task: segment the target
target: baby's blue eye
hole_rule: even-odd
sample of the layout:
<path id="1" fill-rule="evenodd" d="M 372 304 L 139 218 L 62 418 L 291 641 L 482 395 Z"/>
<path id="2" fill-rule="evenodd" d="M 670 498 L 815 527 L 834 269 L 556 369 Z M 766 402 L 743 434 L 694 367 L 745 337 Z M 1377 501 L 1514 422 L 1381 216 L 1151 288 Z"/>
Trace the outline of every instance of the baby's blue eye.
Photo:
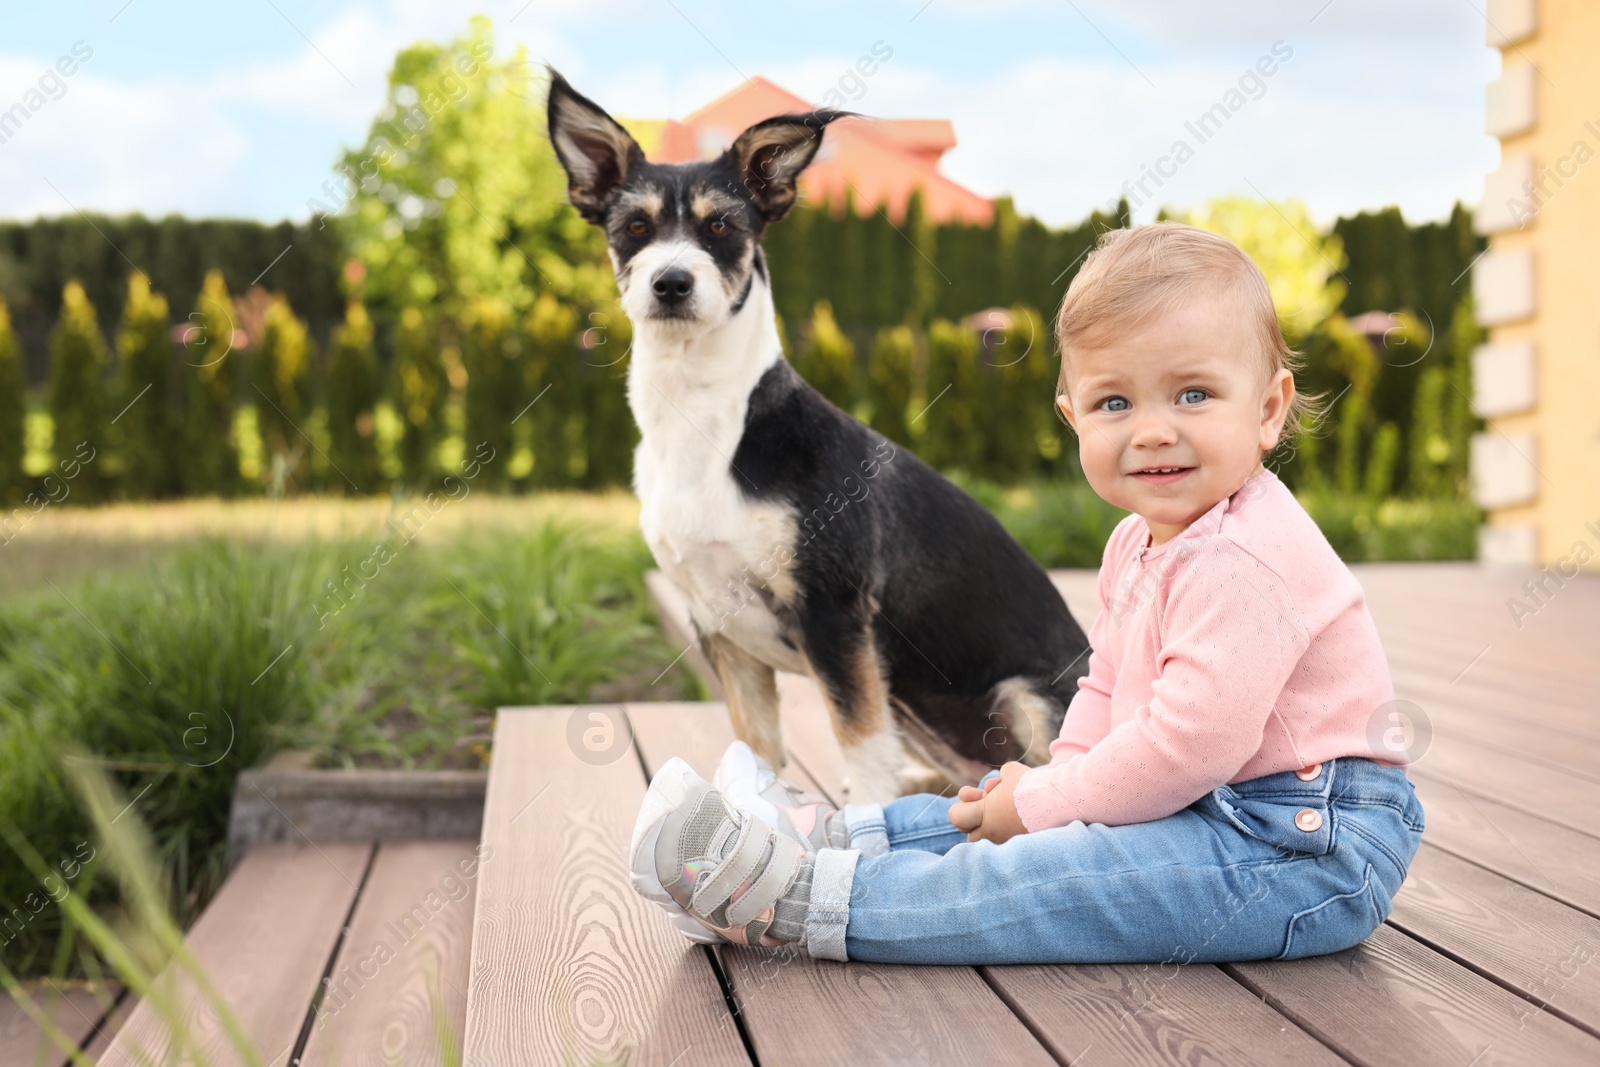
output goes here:
<path id="1" fill-rule="evenodd" d="M 1107 406 L 1107 410 L 1116 411 L 1126 410 L 1123 408 L 1114 408 L 1108 406 L 1119 403 L 1125 405 L 1128 403 L 1125 398 L 1119 397 L 1111 397 L 1102 402 L 1102 406 Z"/>
<path id="2" fill-rule="evenodd" d="M 1185 390 L 1181 395 L 1186 398 L 1192 394 L 1198 394 L 1198 397 L 1191 402 L 1198 403 L 1206 398 L 1208 395 L 1205 390 L 1198 388 L 1191 388 Z"/>

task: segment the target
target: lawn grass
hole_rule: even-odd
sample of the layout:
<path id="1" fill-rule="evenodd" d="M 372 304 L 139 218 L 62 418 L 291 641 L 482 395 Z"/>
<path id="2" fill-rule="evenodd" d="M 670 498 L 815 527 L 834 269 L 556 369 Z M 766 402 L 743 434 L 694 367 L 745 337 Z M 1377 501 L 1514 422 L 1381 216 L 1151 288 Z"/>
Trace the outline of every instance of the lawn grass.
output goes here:
<path id="1" fill-rule="evenodd" d="M 21 551 L 7 565 L 32 574 L 25 590 L 0 602 L 0 828 L 20 836 L 53 866 L 92 839 L 88 817 L 70 785 L 61 754 L 80 749 L 133 804 L 125 818 L 147 828 L 173 912 L 185 926 L 221 884 L 228 810 L 237 774 L 282 749 L 306 749 L 321 766 L 483 767 L 495 706 L 631 699 L 696 699 L 705 692 L 663 637 L 642 585 L 650 561 L 624 498 L 495 500 L 467 498 L 390 529 L 388 507 L 335 501 L 144 506 L 44 513 L 0 552 Z M 65 911 L 23 865 L 8 860 L 0 866 L 0 916 L 21 908 L 24 919 L 0 934 L 0 958 L 12 973 L 88 975 L 100 964 L 87 941 L 58 961 Z M 85 890 L 96 906 L 116 905 L 118 888 L 108 879 Z M 137 557 L 115 551 L 128 543 L 142 549 Z"/>

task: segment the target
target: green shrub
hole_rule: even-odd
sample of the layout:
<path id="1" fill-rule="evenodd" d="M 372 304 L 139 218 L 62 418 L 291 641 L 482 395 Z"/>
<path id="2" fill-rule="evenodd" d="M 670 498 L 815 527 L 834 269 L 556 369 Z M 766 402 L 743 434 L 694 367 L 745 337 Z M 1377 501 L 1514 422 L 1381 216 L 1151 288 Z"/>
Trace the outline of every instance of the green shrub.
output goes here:
<path id="1" fill-rule="evenodd" d="M 907 446 L 912 442 L 912 435 L 908 420 L 913 416 L 910 406 L 917 388 L 914 380 L 916 337 L 908 325 L 881 328 L 874 337 L 870 353 L 868 377 L 872 427 L 893 441 Z"/>
<path id="2" fill-rule="evenodd" d="M 26 445 L 27 382 L 22 352 L 11 324 L 9 309 L 4 299 L 0 296 L 0 507 L 11 507 L 20 496 L 24 482 L 23 467 Z"/>
<path id="3" fill-rule="evenodd" d="M 172 402 L 173 349 L 169 338 L 170 316 L 165 296 L 152 292 L 147 276 L 137 271 L 129 276 L 129 291 L 117 339 L 119 377 L 117 429 L 122 466 L 121 477 L 124 496 L 145 499 L 174 496 L 180 488 L 179 465 L 183 445 Z"/>
<path id="4" fill-rule="evenodd" d="M 942 468 L 978 469 L 983 460 L 986 427 L 980 428 L 976 412 L 985 399 L 981 395 L 986 383 L 980 361 L 979 334 L 945 319 L 935 319 L 928 327 L 927 407 L 922 419 L 926 426 L 919 455 L 932 465 Z"/>
<path id="5" fill-rule="evenodd" d="M 469 452 L 482 442 L 492 449 L 494 458 L 484 464 L 484 488 L 503 488 L 508 482 L 514 443 L 514 421 L 522 405 L 520 342 L 511 322 L 511 308 L 501 299 L 483 297 L 470 302 L 462 319 L 462 359 L 467 375 L 464 438 Z"/>
<path id="6" fill-rule="evenodd" d="M 1469 560 L 1476 557 L 1476 530 L 1483 521 L 1483 511 L 1468 499 L 1388 499 L 1376 502 L 1362 495 L 1339 493 L 1324 489 L 1298 492 L 1297 496 L 1339 556 L 1347 563 L 1384 561 Z"/>
<path id="7" fill-rule="evenodd" d="M 53 451 L 57 464 L 81 461 L 81 468 L 72 480 L 72 496 L 81 503 L 94 503 L 104 498 L 110 427 L 106 379 L 110 361 L 108 348 L 98 326 L 96 312 L 80 284 L 73 280 L 64 288 L 61 314 L 50 336 L 50 371 L 48 405 L 53 427 Z"/>
<path id="8" fill-rule="evenodd" d="M 1127 513 L 1102 500 L 1085 481 L 1040 480 L 1021 486 L 1007 488 L 993 481 L 955 471 L 949 477 L 991 511 L 1014 538 L 1045 568 L 1099 568 L 1109 533 Z"/>
<path id="9" fill-rule="evenodd" d="M 311 369 L 315 358 L 305 323 L 295 316 L 286 298 L 279 294 L 271 299 L 263 316 L 261 334 L 255 345 L 254 388 L 257 423 L 267 461 L 269 485 L 274 496 L 292 489 L 309 489 L 311 444 L 303 431 L 312 407 Z"/>
<path id="10" fill-rule="evenodd" d="M 373 343 L 373 327 L 365 307 L 358 300 L 348 303 L 345 321 L 331 336 L 325 376 L 325 406 L 329 444 L 329 462 L 333 469 L 328 486 L 338 492 L 362 495 L 371 494 L 379 487 L 382 477 L 377 448 L 375 412 L 379 390 L 379 370 Z"/>
<path id="11" fill-rule="evenodd" d="M 206 276 L 195 311 L 185 332 L 185 368 L 186 446 L 183 452 L 182 470 L 185 493 L 192 495 L 234 496 L 240 486 L 238 444 L 234 437 L 235 388 L 238 353 L 234 350 L 236 327 L 231 301 L 221 272 L 212 269 Z"/>
<path id="12" fill-rule="evenodd" d="M 521 436 L 528 444 L 532 483 L 546 489 L 577 485 L 588 466 L 588 448 L 597 448 L 601 442 L 585 432 L 584 413 L 591 403 L 616 402 L 600 393 L 588 397 L 581 392 L 587 383 L 578 366 L 578 355 L 572 342 L 577 323 L 576 311 L 545 291 L 535 301 L 525 320 L 521 390 L 526 410 L 511 411 L 502 416 L 521 425 Z M 512 464 L 512 457 L 506 453 L 495 462 Z M 626 344 L 614 351 L 618 356 L 626 349 Z"/>
<path id="13" fill-rule="evenodd" d="M 819 301 L 814 308 L 795 362 L 797 371 L 826 398 L 845 411 L 852 413 L 859 400 L 858 369 L 855 346 L 839 328 L 828 301 Z"/>
<path id="14" fill-rule="evenodd" d="M 437 462 L 437 449 L 443 434 L 443 417 L 449 389 L 437 332 L 417 307 L 407 307 L 402 311 L 395 339 L 395 358 L 390 391 L 400 415 L 403 429 L 399 450 L 404 481 L 413 487 L 425 484 L 432 478 Z"/>

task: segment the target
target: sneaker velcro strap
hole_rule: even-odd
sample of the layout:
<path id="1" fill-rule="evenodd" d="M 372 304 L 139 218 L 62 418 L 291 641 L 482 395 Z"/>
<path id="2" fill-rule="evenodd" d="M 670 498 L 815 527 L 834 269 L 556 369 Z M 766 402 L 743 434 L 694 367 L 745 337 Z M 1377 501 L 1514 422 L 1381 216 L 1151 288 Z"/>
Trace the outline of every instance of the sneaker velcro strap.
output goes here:
<path id="1" fill-rule="evenodd" d="M 765 838 L 772 843 L 771 856 L 763 870 L 748 887 L 741 892 L 737 888 L 729 903 L 727 918 L 730 926 L 742 927 L 773 907 L 793 880 L 800 861 L 801 849 L 788 840 L 770 832 Z"/>
<path id="2" fill-rule="evenodd" d="M 719 907 L 728 901 L 736 889 L 752 876 L 762 859 L 768 843 L 768 833 L 751 833 L 757 822 L 746 815 L 742 821 L 735 846 L 693 893 L 690 899 L 690 909 L 704 916 L 712 914 Z"/>

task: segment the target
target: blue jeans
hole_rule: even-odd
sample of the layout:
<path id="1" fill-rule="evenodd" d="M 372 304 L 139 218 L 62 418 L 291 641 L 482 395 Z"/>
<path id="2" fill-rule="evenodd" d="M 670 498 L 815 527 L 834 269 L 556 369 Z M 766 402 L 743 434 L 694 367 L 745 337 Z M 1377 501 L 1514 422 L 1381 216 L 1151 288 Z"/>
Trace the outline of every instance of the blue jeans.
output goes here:
<path id="1" fill-rule="evenodd" d="M 1293 770 L 1220 787 L 1162 820 L 1114 826 L 1078 821 L 996 843 L 970 842 L 947 819 L 953 798 L 921 793 L 878 805 L 847 805 L 852 848 L 817 852 L 807 924 L 807 950 L 816 958 L 949 965 L 1032 963 L 1211 962 L 1298 958 L 1334 952 L 1359 944 L 1385 920 L 1422 837 L 1425 813 L 1405 772 L 1358 756 L 1326 760 L 1308 780 Z"/>

